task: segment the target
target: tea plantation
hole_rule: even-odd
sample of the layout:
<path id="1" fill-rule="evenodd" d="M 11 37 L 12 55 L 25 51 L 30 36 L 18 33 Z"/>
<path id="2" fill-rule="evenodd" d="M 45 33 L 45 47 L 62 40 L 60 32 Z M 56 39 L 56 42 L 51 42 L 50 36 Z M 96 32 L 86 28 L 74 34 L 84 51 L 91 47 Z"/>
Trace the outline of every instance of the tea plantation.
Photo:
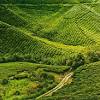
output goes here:
<path id="1" fill-rule="evenodd" d="M 100 98 L 100 79 L 99 81 L 100 73 L 99 75 L 100 69 L 100 11 L 100 0 L 0 0 L 0 100 L 99 100 Z"/>

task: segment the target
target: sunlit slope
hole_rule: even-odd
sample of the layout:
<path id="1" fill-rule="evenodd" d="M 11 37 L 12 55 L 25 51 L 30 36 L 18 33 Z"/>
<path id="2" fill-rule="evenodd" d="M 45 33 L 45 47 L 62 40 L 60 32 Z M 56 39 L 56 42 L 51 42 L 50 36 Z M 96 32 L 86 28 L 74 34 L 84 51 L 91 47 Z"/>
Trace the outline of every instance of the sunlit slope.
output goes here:
<path id="1" fill-rule="evenodd" d="M 0 49 L 1 55 L 5 55 L 18 54 L 20 57 L 20 55 L 24 56 L 28 54 L 29 56 L 30 54 L 33 60 L 34 63 L 34 60 L 39 63 L 41 61 L 45 63 L 55 64 L 59 64 L 64 61 L 66 61 L 67 58 L 74 54 L 80 53 L 84 53 L 88 52 L 88 48 L 87 48 L 80 46 L 68 46 L 61 44 L 53 42 L 51 42 L 45 39 L 34 36 L 31 37 L 25 33 L 21 31 L 20 31 L 14 27 L 8 25 L 8 24 L 1 22 L 0 23 Z"/>
<path id="2" fill-rule="evenodd" d="M 63 73 L 70 67 L 66 66 L 54 66 L 50 65 L 36 64 L 25 62 L 14 62 L 12 63 L 6 63 L 0 64 L 0 100 L 14 100 L 12 99 L 24 100 L 33 99 L 45 92 L 52 88 L 61 80 L 58 79 L 62 76 L 61 73 Z"/>
<path id="3" fill-rule="evenodd" d="M 68 98 L 68 100 L 99 100 L 100 98 L 100 77 L 99 79 L 100 75 L 100 62 L 95 62 L 97 63 L 93 63 L 86 65 L 82 66 L 75 71 L 75 75 L 73 77 L 73 81 L 70 85 L 66 86 L 61 89 L 51 97 L 49 97 L 51 98 L 47 97 L 44 99 L 43 97 L 43 100 L 54 100 L 55 97 L 56 100 L 60 100 L 58 99 L 62 100 Z"/>
<path id="4" fill-rule="evenodd" d="M 100 69 L 99 71 L 100 62 L 95 61 L 100 60 L 100 17 L 100 7 L 99 0 L 80 0 L 82 1 L 76 0 L 40 0 L 0 0 L 0 3 L 7 3 L 5 4 L 0 4 L 0 64 L 0 80 L 0 99 L 2 98 L 5 100 L 11 100 L 15 99 L 22 100 L 34 99 L 39 96 L 45 93 L 56 86 L 61 80 L 63 78 L 64 72 L 67 72 L 69 68 L 75 69 L 75 74 L 71 84 L 66 86 L 59 90 L 50 97 L 43 98 L 43 100 L 63 100 L 67 98 L 70 100 L 79 100 L 83 99 L 90 100 L 100 99 L 100 84 L 99 80 L 100 74 L 99 75 Z M 91 63 L 83 66 L 80 67 L 80 65 L 87 64 L 85 63 Z M 90 62 L 96 62 L 95 64 Z M 32 64 L 36 62 L 38 64 Z M 76 69 L 78 67 L 80 68 Z"/>
<path id="5" fill-rule="evenodd" d="M 99 4 L 86 4 L 66 5 L 24 5 L 18 4 L 20 5 L 0 5 L 0 20 L 3 22 L 0 22 L 1 28 L 0 27 L 1 33 L 1 54 L 6 54 L 8 53 L 12 54 L 17 53 L 21 53 L 22 55 L 26 54 L 30 54 L 34 57 L 32 58 L 37 57 L 39 61 L 40 61 L 47 57 L 54 60 L 56 58 L 60 59 L 60 57 L 64 56 L 64 59 L 71 54 L 76 53 L 83 52 L 83 53 L 88 51 L 87 48 L 89 47 L 90 50 L 94 49 L 99 51 L 100 50 L 99 45 L 100 47 L 100 25 L 99 18 L 100 20 L 99 13 L 99 7 L 96 6 L 97 5 L 99 6 Z"/>
<path id="6" fill-rule="evenodd" d="M 99 39 L 100 37 L 100 31 L 99 29 L 100 25 L 99 18 L 100 20 L 99 14 L 99 10 L 94 4 L 94 7 L 90 5 L 85 5 L 79 4 L 81 5 L 67 5 L 63 6 L 55 5 L 47 5 L 41 6 L 35 5 L 22 5 L 12 6 L 8 6 L 8 8 L 12 10 L 24 19 L 25 19 L 27 23 L 28 24 L 22 27 L 26 29 L 24 30 L 32 31 L 30 32 L 31 34 L 29 35 L 37 36 L 49 39 L 49 40 L 62 43 L 68 45 L 83 45 L 88 46 L 95 45 L 100 43 Z"/>
<path id="7" fill-rule="evenodd" d="M 54 41 L 61 42 L 67 45 L 67 44 L 72 45 L 91 45 L 95 44 L 100 37 L 100 32 L 99 30 L 100 24 L 99 20 L 100 18 L 97 13 L 94 12 L 90 10 L 91 8 L 90 9 L 85 5 L 78 5 L 74 6 L 66 12 L 65 13 L 60 15 L 61 16 L 56 16 L 59 18 L 58 23 L 56 21 L 56 25 L 49 28 L 49 27 L 43 30 L 47 32 L 43 32 L 43 34 L 40 33 L 41 36 L 49 38 L 49 39 Z M 94 34 L 97 37 L 95 38 L 94 39 Z M 52 25 L 51 23 L 50 25 Z M 50 28 L 52 27 L 52 29 Z M 52 32 L 52 36 L 51 34 Z M 100 42 L 99 40 L 98 42 Z"/>

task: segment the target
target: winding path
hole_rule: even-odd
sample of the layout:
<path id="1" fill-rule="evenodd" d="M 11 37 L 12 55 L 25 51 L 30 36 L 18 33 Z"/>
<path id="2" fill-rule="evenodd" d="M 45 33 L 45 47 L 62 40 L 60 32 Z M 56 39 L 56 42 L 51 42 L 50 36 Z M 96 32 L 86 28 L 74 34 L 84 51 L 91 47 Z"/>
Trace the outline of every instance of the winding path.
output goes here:
<path id="1" fill-rule="evenodd" d="M 73 72 L 71 72 L 66 75 L 65 76 L 59 84 L 55 87 L 42 95 L 41 95 L 35 99 L 37 100 L 45 96 L 50 96 L 59 89 L 63 87 L 65 84 L 66 83 L 67 83 L 69 79 L 69 77 L 70 79 L 73 74 Z"/>

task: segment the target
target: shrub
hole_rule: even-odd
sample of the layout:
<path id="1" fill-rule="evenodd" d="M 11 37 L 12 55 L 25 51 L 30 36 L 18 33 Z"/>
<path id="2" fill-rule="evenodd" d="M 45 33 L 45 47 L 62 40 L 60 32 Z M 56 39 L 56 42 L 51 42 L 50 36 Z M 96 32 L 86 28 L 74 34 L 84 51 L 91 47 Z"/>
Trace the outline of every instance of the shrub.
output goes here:
<path id="1" fill-rule="evenodd" d="M 4 85 L 8 84 L 8 80 L 7 79 L 3 79 L 1 83 L 3 85 Z"/>
<path id="2" fill-rule="evenodd" d="M 24 59 L 24 57 L 22 56 L 20 56 L 16 54 L 17 55 L 13 55 L 13 59 L 11 60 L 16 61 L 23 61 Z"/>
<path id="3" fill-rule="evenodd" d="M 6 60 L 2 57 L 0 57 L 0 63 L 4 63 L 5 61 Z"/>
<path id="4" fill-rule="evenodd" d="M 45 58 L 43 59 L 43 63 L 44 63 L 48 65 L 53 65 L 53 60 L 52 62 L 51 58 Z"/>
<path id="5" fill-rule="evenodd" d="M 3 100 L 2 97 L 3 96 L 0 96 L 0 100 Z"/>
<path id="6" fill-rule="evenodd" d="M 70 65 L 72 69 L 76 69 L 78 67 L 82 65 L 84 65 L 85 61 L 84 56 L 80 53 L 76 56 L 75 56 L 69 60 L 68 59 L 67 64 L 69 67 Z"/>
<path id="7" fill-rule="evenodd" d="M 20 80 L 21 79 L 28 78 L 28 73 L 22 72 L 24 73 L 22 73 L 15 75 L 14 79 Z"/>
<path id="8" fill-rule="evenodd" d="M 95 52 L 91 52 L 89 53 L 88 54 L 90 63 L 91 62 L 95 62 L 100 60 L 100 54 Z"/>
<path id="9" fill-rule="evenodd" d="M 15 91 L 14 95 L 20 95 L 20 92 L 19 91 Z"/>
<path id="10" fill-rule="evenodd" d="M 41 77 L 43 77 L 45 79 L 49 79 L 54 80 L 54 77 L 52 75 L 45 72 L 43 73 L 42 73 Z"/>
<path id="11" fill-rule="evenodd" d="M 44 33 L 44 36 L 41 37 L 48 38 L 49 40 L 53 40 L 56 35 L 59 34 L 58 32 L 54 30 L 55 31 L 52 31 Z"/>
<path id="12" fill-rule="evenodd" d="M 10 62 L 23 61 L 27 61 L 35 63 L 37 61 L 36 57 L 34 60 L 31 56 L 32 55 L 23 55 L 13 54 L 15 55 L 10 55 L 2 57 L 0 57 L 0 63 Z"/>

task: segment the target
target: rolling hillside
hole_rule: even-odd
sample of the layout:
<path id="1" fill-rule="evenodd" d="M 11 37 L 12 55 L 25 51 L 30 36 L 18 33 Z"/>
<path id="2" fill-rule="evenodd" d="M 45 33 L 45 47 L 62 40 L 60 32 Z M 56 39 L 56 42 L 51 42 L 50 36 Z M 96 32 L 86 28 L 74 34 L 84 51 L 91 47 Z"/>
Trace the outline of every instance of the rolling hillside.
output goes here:
<path id="1" fill-rule="evenodd" d="M 46 62 L 42 60 L 46 59 L 45 58 L 49 59 L 53 64 L 60 61 L 55 61 L 56 58 L 59 57 L 58 58 L 62 57 L 62 59 L 67 59 L 72 55 L 78 53 L 86 53 L 90 51 L 90 52 L 94 50 L 98 51 L 100 42 L 99 37 L 100 39 L 99 31 L 99 27 L 100 25 L 98 20 L 100 16 L 95 15 L 94 12 L 89 9 L 87 5 L 61 5 L 63 6 L 57 5 L 39 5 L 41 6 L 33 5 L 1 5 L 0 8 L 1 8 L 0 13 L 1 17 L 0 18 L 1 22 L 1 41 L 2 46 L 1 51 L 4 54 L 8 53 L 13 54 L 18 53 L 22 55 L 32 55 L 32 58 L 35 59 L 35 56 L 38 61 Z M 4 27 L 6 24 L 11 26 L 9 26 L 6 30 Z M 95 7 L 90 7 L 95 10 Z M 70 17 L 73 15 L 73 18 Z M 8 16 L 7 18 L 4 16 Z M 2 24 L 3 22 L 4 24 L 3 26 Z M 9 38 L 6 37 L 9 36 Z M 13 41 L 12 39 L 13 36 Z"/>
<path id="2" fill-rule="evenodd" d="M 41 64 L 36 64 L 24 62 L 16 62 L 14 63 L 10 63 L 0 64 L 0 100 L 13 100 L 15 99 L 22 100 L 26 100 L 33 99 L 52 88 L 60 81 L 63 77 L 63 73 L 67 70 L 68 70 L 69 66 L 53 66 L 49 65 L 49 66 Z M 61 79 L 59 79 L 60 77 Z M 2 96 L 2 99 L 1 98 Z"/>
<path id="3" fill-rule="evenodd" d="M 4 23 L 5 22 L 1 22 L 0 25 L 1 26 L 0 30 L 1 34 L 0 32 L 1 37 L 0 38 L 1 42 L 0 43 L 1 47 L 0 51 L 1 49 L 1 56 L 5 57 L 5 59 L 8 58 L 8 61 L 13 61 L 14 57 L 14 56 L 18 56 L 18 61 L 22 61 L 24 58 L 28 60 L 29 58 L 29 61 L 36 63 L 39 63 L 54 64 L 52 65 L 56 64 L 63 65 L 61 64 L 65 65 L 66 63 L 66 59 L 67 59 L 72 56 L 76 54 L 81 53 L 85 54 L 89 52 L 88 48 L 87 48 L 80 46 L 67 46 L 63 44 L 61 44 L 54 42 L 49 41 L 45 39 L 34 36 L 35 37 L 31 37 L 25 33 L 22 32 L 24 31 L 20 31 L 17 29 L 16 28 Z M 9 58 L 11 57 L 12 59 Z"/>
<path id="4" fill-rule="evenodd" d="M 95 62 L 97 63 L 90 63 L 92 64 L 82 66 L 75 71 L 75 74 L 73 78 L 73 82 L 69 85 L 64 87 L 61 89 L 51 97 L 46 97 L 46 99 L 43 98 L 43 100 L 54 100 L 55 97 L 55 100 L 61 100 L 65 99 L 72 100 L 99 100 L 100 98 L 100 78 L 99 80 L 100 74 L 100 62 Z"/>
<path id="5" fill-rule="evenodd" d="M 48 39 L 48 40 L 65 44 L 66 45 L 72 45 L 77 46 L 75 45 L 90 46 L 94 46 L 100 44 L 100 42 L 99 38 L 100 38 L 99 34 L 100 30 L 99 31 L 100 23 L 98 20 L 100 19 L 99 14 L 100 13 L 95 11 L 98 10 L 99 12 L 99 9 L 96 9 L 96 5 L 95 7 L 91 7 L 91 5 L 87 6 L 88 5 L 83 5 L 79 4 L 81 5 L 68 5 L 64 6 L 54 5 L 39 5 L 41 6 L 33 5 L 13 5 L 8 6 L 6 5 L 2 5 L 1 8 L 0 14 L 2 15 L 0 19 L 4 22 L 8 24 L 13 25 L 25 31 L 29 31 L 28 34 L 30 33 L 31 36 L 36 36 Z M 8 15 L 7 19 L 3 16 L 5 16 Z M 88 24 L 87 22 L 88 20 Z M 71 17 L 72 16 L 74 17 Z M 14 23 L 15 22 L 17 23 Z"/>
<path id="6" fill-rule="evenodd" d="M 100 84 L 99 78 L 100 74 L 99 75 L 100 70 L 99 65 L 100 67 L 100 4 L 99 0 L 0 0 L 0 100 L 37 100 L 38 97 L 41 100 L 96 100 L 100 100 L 100 88 L 99 84 Z M 74 75 L 69 77 L 69 72 L 74 73 Z"/>

